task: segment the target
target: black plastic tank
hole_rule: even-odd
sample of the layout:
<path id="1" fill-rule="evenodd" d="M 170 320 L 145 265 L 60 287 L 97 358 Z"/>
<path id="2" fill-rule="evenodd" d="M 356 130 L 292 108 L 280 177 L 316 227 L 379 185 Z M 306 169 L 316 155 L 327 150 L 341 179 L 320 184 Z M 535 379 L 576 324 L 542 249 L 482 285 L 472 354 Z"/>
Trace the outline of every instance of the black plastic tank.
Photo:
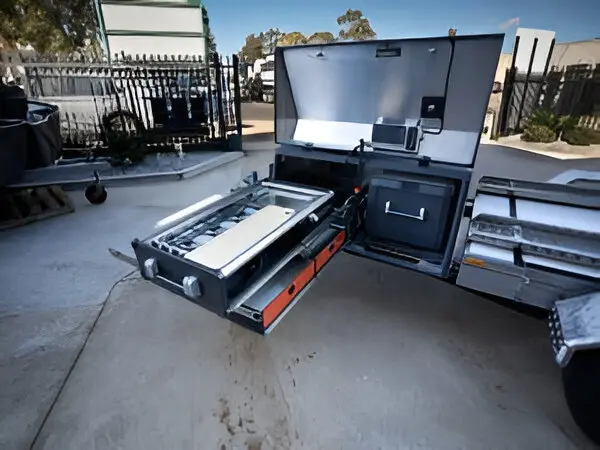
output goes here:
<path id="1" fill-rule="evenodd" d="M 14 120 L 0 119 L 0 188 L 16 182 L 23 176 L 27 163 L 27 135 L 28 133 L 27 122 L 18 120 Z"/>
<path id="2" fill-rule="evenodd" d="M 0 83 L 0 119 L 13 120 L 26 120 L 28 111 L 27 100 L 27 96 L 25 92 L 21 87 L 14 85 L 8 85 Z"/>

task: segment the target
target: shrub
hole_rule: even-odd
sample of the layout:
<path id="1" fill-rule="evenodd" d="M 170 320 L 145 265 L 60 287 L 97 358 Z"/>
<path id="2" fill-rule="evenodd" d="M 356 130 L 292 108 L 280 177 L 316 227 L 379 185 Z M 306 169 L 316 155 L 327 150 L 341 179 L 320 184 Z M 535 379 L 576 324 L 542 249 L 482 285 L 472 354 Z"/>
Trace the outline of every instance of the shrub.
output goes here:
<path id="1" fill-rule="evenodd" d="M 598 130 L 589 130 L 590 135 L 591 139 L 591 144 L 598 145 L 600 145 L 600 131 Z"/>
<path id="2" fill-rule="evenodd" d="M 538 109 L 533 112 L 531 116 L 527 121 L 525 128 L 529 126 L 540 126 L 545 127 L 553 131 L 557 131 L 559 127 L 560 123 L 560 119 L 556 117 L 553 113 L 547 110 L 542 109 Z"/>
<path id="3" fill-rule="evenodd" d="M 552 142 L 556 140 L 556 132 L 550 128 L 546 126 L 542 125 L 537 125 L 529 123 L 525 128 L 521 136 L 521 139 L 528 142 L 537 142 L 548 143 Z"/>
<path id="4" fill-rule="evenodd" d="M 593 130 L 581 127 L 577 127 L 564 131 L 562 139 L 570 145 L 583 146 L 587 146 L 593 144 L 600 144 L 600 132 Z"/>
<path id="5" fill-rule="evenodd" d="M 559 132 L 565 133 L 574 129 L 578 126 L 579 121 L 579 117 L 568 116 L 564 116 L 559 119 L 557 130 Z"/>

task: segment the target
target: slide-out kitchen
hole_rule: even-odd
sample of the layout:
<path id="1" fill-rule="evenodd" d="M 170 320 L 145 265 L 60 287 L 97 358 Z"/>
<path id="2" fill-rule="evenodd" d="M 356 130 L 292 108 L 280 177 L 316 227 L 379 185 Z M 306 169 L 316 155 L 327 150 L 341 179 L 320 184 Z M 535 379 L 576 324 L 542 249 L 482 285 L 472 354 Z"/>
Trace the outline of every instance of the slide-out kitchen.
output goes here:
<path id="1" fill-rule="evenodd" d="M 159 222 L 155 234 L 132 242 L 142 276 L 229 320 L 266 336 L 275 326 L 285 326 L 284 318 L 336 254 L 343 252 L 424 273 L 445 282 L 548 310 L 550 343 L 563 374 L 566 397 L 575 421 L 592 439 L 600 444 L 600 430 L 595 419 L 600 416 L 600 227 L 600 173 L 568 172 L 546 183 L 487 177 L 480 178 L 474 196 L 468 195 L 487 106 L 504 35 L 467 36 L 278 47 L 275 56 L 275 139 L 278 144 L 268 179 L 249 178 L 246 185 L 224 196 L 212 196 Z M 327 283 L 326 272 L 318 278 Z"/>

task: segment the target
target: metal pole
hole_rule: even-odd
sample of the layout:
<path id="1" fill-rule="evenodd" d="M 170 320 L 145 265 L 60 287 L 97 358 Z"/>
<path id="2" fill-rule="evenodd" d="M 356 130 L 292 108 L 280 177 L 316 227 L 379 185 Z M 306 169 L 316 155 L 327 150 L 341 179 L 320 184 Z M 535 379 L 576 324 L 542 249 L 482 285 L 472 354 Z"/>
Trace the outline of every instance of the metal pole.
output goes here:
<path id="1" fill-rule="evenodd" d="M 241 97 L 240 79 L 239 68 L 239 59 L 238 55 L 234 54 L 232 60 L 233 66 L 234 88 L 234 108 L 236 120 L 236 126 L 238 137 L 239 135 L 241 139 L 242 134 L 243 126 L 242 128 Z"/>
<path id="2" fill-rule="evenodd" d="M 514 84 L 516 71 L 515 68 L 520 39 L 520 36 L 516 35 L 513 51 L 513 56 L 510 69 L 507 69 L 505 79 L 502 97 L 500 119 L 499 134 L 504 134 L 507 130 L 509 110 L 511 105 L 514 88 Z"/>
<path id="3" fill-rule="evenodd" d="M 216 88 L 217 100 L 217 106 L 219 125 L 219 139 L 224 141 L 226 138 L 226 132 L 224 116 L 223 105 L 222 90 L 223 84 L 221 68 L 221 62 L 219 54 L 215 53 L 213 58 L 215 67 Z"/>
<path id="4" fill-rule="evenodd" d="M 523 89 L 523 92 L 520 104 L 517 118 L 516 129 L 520 129 L 522 115 L 524 106 L 528 91 L 529 80 L 532 70 L 535 55 L 538 42 L 538 38 L 534 38 L 533 44 L 532 51 L 526 76 Z"/>
<path id="5" fill-rule="evenodd" d="M 554 48 L 556 40 L 555 37 L 551 42 L 547 58 L 542 76 L 542 79 L 540 87 L 536 100 L 536 105 L 539 106 L 542 94 L 546 95 L 545 94 L 547 84 L 546 80 Z"/>

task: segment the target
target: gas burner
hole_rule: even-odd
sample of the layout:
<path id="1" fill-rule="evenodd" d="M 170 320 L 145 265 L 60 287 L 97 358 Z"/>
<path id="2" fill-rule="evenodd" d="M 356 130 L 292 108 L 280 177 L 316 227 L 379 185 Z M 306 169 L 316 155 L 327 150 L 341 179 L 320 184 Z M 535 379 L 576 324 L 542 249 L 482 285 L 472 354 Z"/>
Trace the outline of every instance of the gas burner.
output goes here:
<path id="1" fill-rule="evenodd" d="M 193 242 L 199 246 L 207 243 L 215 237 L 207 234 L 203 234 L 203 235 L 198 236 L 193 239 Z"/>
<path id="2" fill-rule="evenodd" d="M 207 219 L 199 220 L 180 232 L 175 231 L 156 238 L 151 241 L 151 245 L 168 253 L 175 254 L 182 256 L 208 243 L 215 237 L 231 229 L 259 211 L 261 207 L 255 203 L 251 203 L 247 200 L 233 205 L 221 211 L 212 217 Z"/>
<path id="3" fill-rule="evenodd" d="M 233 228 L 237 223 L 236 221 L 229 219 L 231 220 L 221 222 L 220 225 L 220 227 L 226 229 L 226 230 L 229 229 Z"/>

